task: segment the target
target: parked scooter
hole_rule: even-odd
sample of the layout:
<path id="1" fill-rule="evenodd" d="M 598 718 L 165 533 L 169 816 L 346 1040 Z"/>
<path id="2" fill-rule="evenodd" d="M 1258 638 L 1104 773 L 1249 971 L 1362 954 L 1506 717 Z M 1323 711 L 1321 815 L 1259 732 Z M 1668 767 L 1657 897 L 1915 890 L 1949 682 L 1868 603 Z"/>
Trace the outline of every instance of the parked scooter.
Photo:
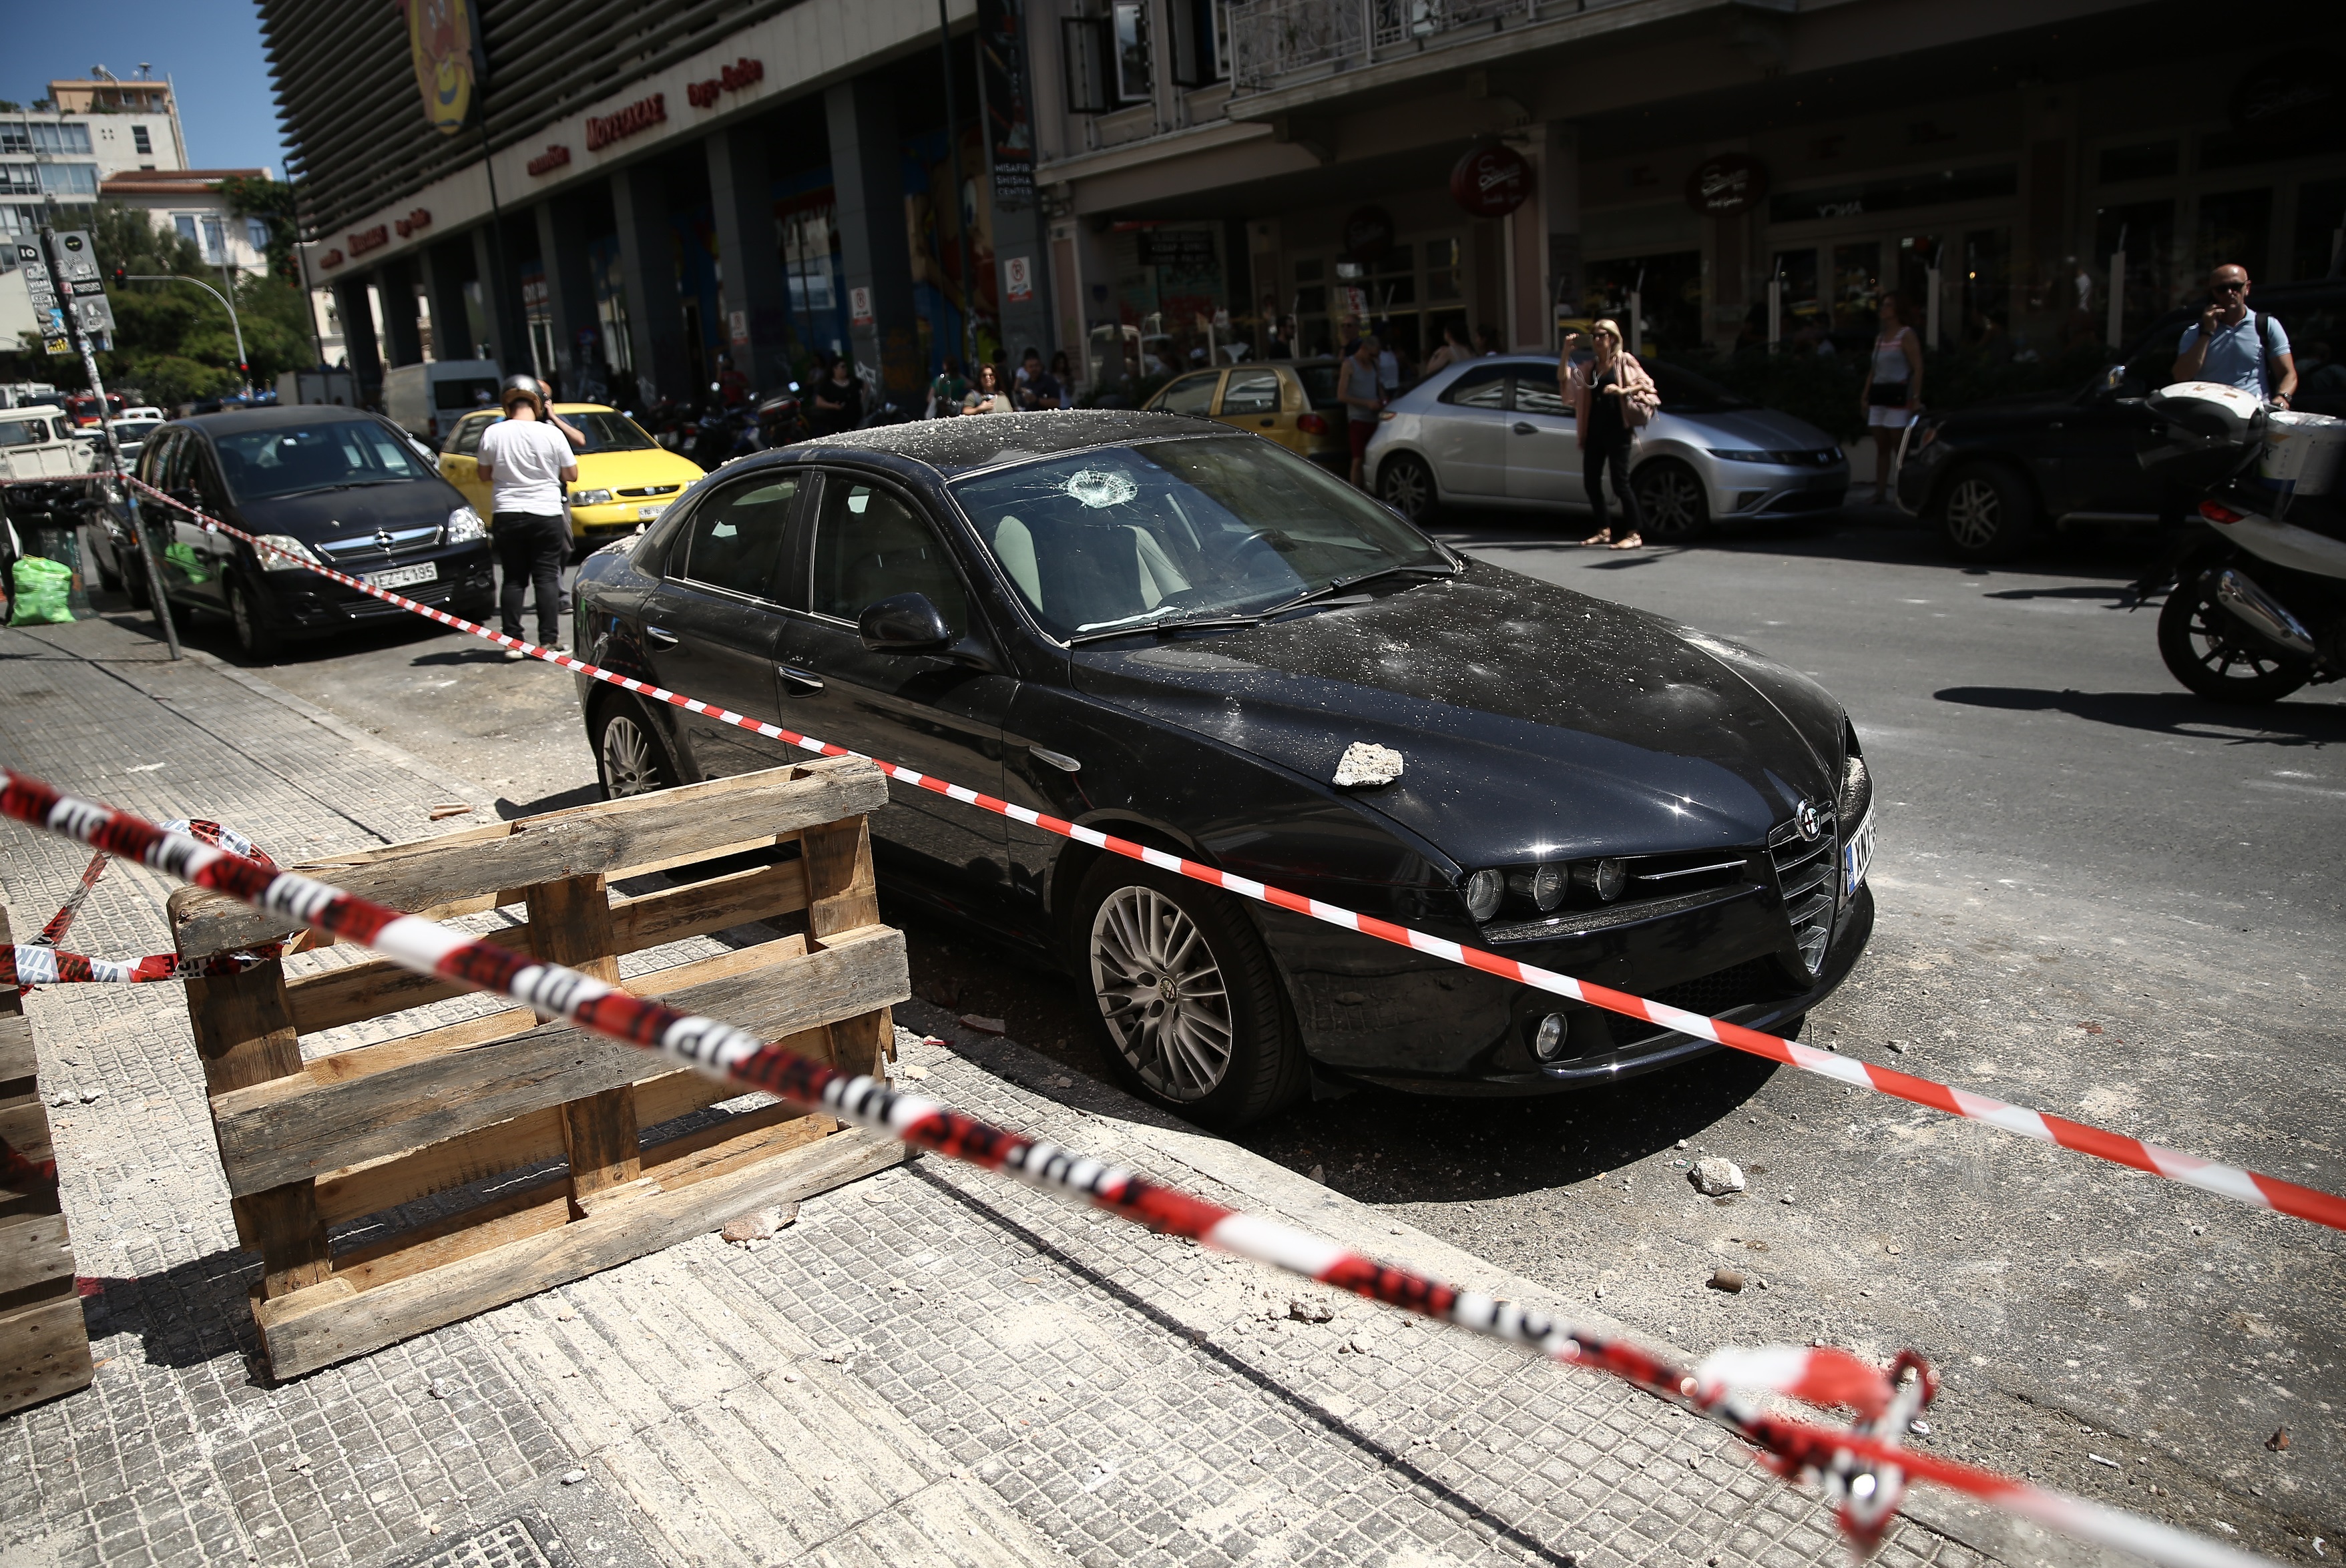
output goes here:
<path id="1" fill-rule="evenodd" d="M 764 449 L 770 450 L 809 438 L 811 433 L 805 415 L 800 383 L 791 382 L 787 392 L 766 398 L 759 402 L 757 409 L 758 433 Z"/>
<path id="2" fill-rule="evenodd" d="M 2196 511 L 2207 532 L 2194 532 L 2136 588 L 2139 599 L 2173 584 L 2157 622 L 2157 647 L 2170 672 L 2191 691 L 2215 700 L 2238 703 L 2272 702 L 2303 687 L 2346 677 L 2346 508 L 2338 491 L 2346 478 L 2346 420 L 2266 408 L 2255 394 L 2218 383 L 2187 382 L 2153 393 L 2147 405 L 2168 423 L 2162 443 L 2143 453 L 2140 461 L 2159 481 L 2202 494 Z"/>

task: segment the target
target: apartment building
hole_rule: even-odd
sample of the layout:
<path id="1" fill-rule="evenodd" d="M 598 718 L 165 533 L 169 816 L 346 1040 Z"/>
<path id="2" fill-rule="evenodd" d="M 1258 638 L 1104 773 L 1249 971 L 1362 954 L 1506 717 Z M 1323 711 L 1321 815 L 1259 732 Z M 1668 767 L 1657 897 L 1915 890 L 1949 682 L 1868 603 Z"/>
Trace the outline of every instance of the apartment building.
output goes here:
<path id="1" fill-rule="evenodd" d="M 143 76 L 124 81 L 107 74 L 82 80 L 52 80 L 46 97 L 30 107 L 0 101 L 0 233 L 26 233 L 38 228 L 49 199 L 68 207 L 87 207 L 99 199 L 101 182 L 127 171 L 175 170 L 186 168 L 186 152 L 171 83 Z"/>

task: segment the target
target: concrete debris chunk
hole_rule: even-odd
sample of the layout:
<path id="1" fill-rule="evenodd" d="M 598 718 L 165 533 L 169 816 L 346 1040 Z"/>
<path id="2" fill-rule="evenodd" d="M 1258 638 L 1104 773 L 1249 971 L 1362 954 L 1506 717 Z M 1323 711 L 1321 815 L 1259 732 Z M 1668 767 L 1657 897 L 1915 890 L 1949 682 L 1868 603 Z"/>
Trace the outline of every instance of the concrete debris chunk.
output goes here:
<path id="1" fill-rule="evenodd" d="M 1743 1171 L 1733 1162 L 1721 1156 L 1706 1156 L 1696 1161 L 1688 1173 L 1688 1179 L 1704 1196 L 1716 1196 L 1746 1190 L 1747 1183 Z"/>
<path id="2" fill-rule="evenodd" d="M 575 1485 L 585 1481 L 587 1478 L 587 1471 L 583 1468 L 574 1468 L 564 1474 L 561 1479 L 563 1484 L 566 1486 Z"/>
<path id="3" fill-rule="evenodd" d="M 1323 1302 L 1299 1298 L 1290 1301 L 1287 1316 L 1292 1320 L 1313 1324 L 1322 1324 L 1331 1321 L 1334 1316 L 1332 1308 Z"/>
<path id="4" fill-rule="evenodd" d="M 2272 1436 L 2266 1441 L 2265 1446 L 2271 1451 L 2285 1451 L 2290 1447 L 2290 1437 L 2285 1426 L 2278 1429 Z"/>
<path id="5" fill-rule="evenodd" d="M 1741 1293 L 1745 1285 L 1744 1276 L 1739 1271 L 1723 1267 L 1717 1267 L 1707 1283 L 1710 1288 L 1727 1293 Z"/>
<path id="6" fill-rule="evenodd" d="M 798 1216 L 799 1204 L 792 1202 L 781 1206 L 760 1209 L 738 1217 L 724 1226 L 721 1236 L 726 1242 L 740 1244 L 768 1239 L 795 1222 Z"/>
<path id="7" fill-rule="evenodd" d="M 1337 787 L 1351 788 L 1378 787 L 1391 784 L 1402 776 L 1405 759 L 1397 750 L 1373 743 L 1354 741 L 1344 751 L 1331 780 Z"/>

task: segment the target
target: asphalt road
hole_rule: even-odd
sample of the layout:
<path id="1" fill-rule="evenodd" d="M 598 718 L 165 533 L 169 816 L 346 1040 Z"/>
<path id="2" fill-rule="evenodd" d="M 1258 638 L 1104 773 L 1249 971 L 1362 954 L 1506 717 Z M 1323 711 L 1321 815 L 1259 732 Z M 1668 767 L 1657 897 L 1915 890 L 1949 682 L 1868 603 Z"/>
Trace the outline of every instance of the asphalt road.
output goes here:
<path id="1" fill-rule="evenodd" d="M 1632 555 L 1567 548 L 1579 529 L 1498 515 L 1446 519 L 1446 536 L 1490 561 L 1730 636 L 1818 677 L 1849 706 L 1874 769 L 1883 819 L 1873 877 L 1881 915 L 1870 956 L 1805 1035 L 1855 1055 L 2335 1190 L 2346 1191 L 2346 1003 L 2340 985 L 2346 850 L 2346 702 L 2319 690 L 2260 710 L 2220 710 L 2182 692 L 2157 661 L 2151 615 L 2119 608 L 2141 542 L 2061 539 L 2014 567 L 1959 568 L 1895 514 L 1878 512 Z M 1247 1134 L 1257 1149 L 1685 1347 L 1823 1339 L 1878 1354 L 1921 1348 L 1947 1377 L 1925 1443 L 2292 1559 L 2346 1551 L 2346 1388 L 2340 1236 L 1751 1059 L 1722 1056 L 1604 1091 L 1537 1102 L 1433 1101 L 1372 1092 L 1298 1109 Z M 473 639 L 418 628 L 288 655 L 266 677 L 501 794 L 508 815 L 589 799 L 593 779 L 569 677 L 543 665 L 510 665 Z M 1096 1075 L 1107 1071 L 1090 1004 L 1070 983 L 1008 961 L 977 934 L 911 921 L 915 990 Z M 1684 1168 L 1706 1151 L 1738 1160 L 1751 1189 L 1726 1201 L 1698 1197 Z M 1708 1288 L 1720 1267 L 1745 1277 L 1739 1293 Z"/>

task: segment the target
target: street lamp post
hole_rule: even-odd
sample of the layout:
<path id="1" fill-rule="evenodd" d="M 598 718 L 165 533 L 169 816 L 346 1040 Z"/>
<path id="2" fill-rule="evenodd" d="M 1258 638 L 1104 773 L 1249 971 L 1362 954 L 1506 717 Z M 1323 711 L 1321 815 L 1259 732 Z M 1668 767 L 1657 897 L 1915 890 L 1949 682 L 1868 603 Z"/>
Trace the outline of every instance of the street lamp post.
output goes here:
<path id="1" fill-rule="evenodd" d="M 249 402 L 252 393 L 249 365 L 236 311 L 231 300 L 217 289 L 199 279 L 181 275 L 138 275 L 117 273 L 117 281 L 187 282 L 203 289 L 221 303 L 229 315 L 235 340 L 239 370 L 246 398 Z"/>

